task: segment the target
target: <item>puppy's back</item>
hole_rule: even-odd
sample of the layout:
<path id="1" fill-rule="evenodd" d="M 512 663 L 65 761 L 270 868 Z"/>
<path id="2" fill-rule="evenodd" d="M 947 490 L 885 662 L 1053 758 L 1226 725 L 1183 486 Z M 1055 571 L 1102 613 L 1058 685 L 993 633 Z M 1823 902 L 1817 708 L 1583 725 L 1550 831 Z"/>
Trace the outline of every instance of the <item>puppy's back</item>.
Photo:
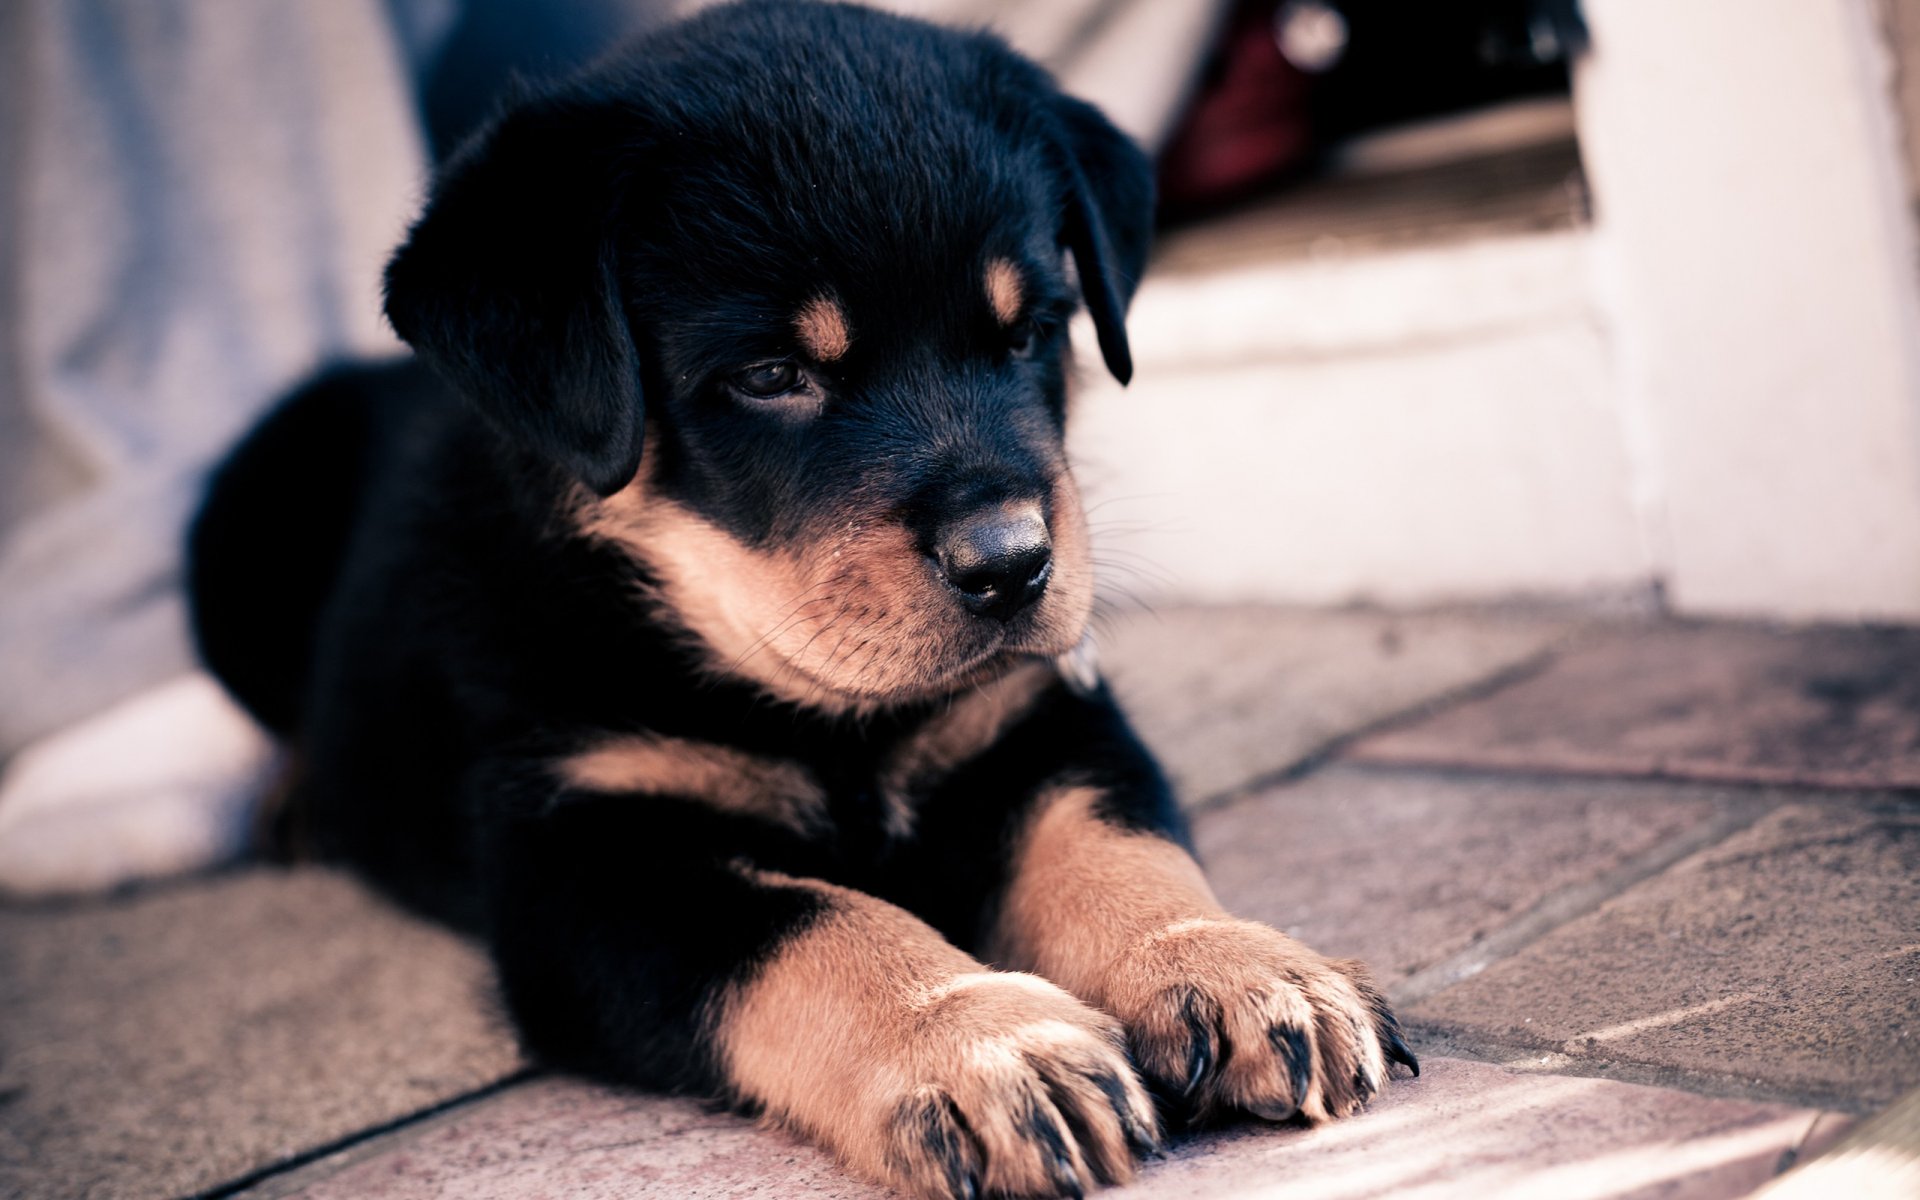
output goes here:
<path id="1" fill-rule="evenodd" d="M 213 475 L 188 537 L 190 621 L 202 658 L 239 701 L 266 728 L 285 736 L 300 725 L 313 661 L 316 632 L 355 529 L 383 428 L 414 397 L 440 389 L 422 366 L 410 361 L 331 369 L 288 396 L 243 441 Z"/>

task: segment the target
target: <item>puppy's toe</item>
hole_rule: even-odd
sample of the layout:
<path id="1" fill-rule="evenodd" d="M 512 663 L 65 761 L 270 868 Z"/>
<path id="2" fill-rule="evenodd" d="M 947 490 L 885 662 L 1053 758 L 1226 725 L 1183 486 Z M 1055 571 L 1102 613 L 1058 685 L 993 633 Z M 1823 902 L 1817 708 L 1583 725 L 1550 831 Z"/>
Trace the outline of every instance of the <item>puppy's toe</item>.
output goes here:
<path id="1" fill-rule="evenodd" d="M 967 1200 L 977 1200 L 981 1187 L 984 1168 L 982 1149 L 950 1097 L 937 1089 L 925 1088 L 898 1105 L 888 1131 L 889 1148 L 885 1160 L 893 1174 L 920 1195 Z"/>
<path id="2" fill-rule="evenodd" d="M 887 1132 L 889 1173 L 909 1190 L 930 1197 L 969 1198 L 985 1196 L 1080 1197 L 1097 1186 L 1130 1179 L 1135 1155 L 1157 1153 L 1160 1135 L 1152 1103 L 1125 1056 L 1120 1028 L 1111 1018 L 1030 976 L 998 976 L 979 981 L 932 1012 L 917 1055 L 919 1083 L 898 1104 Z"/>
<path id="3" fill-rule="evenodd" d="M 1391 1061 L 1419 1070 L 1385 1000 L 1361 963 L 1326 959 L 1266 925 L 1230 919 L 1185 921 L 1156 935 L 1118 966 L 1112 1002 L 1126 1024 L 1137 1063 L 1161 1093 L 1197 1119 L 1226 1110 L 1244 1111 L 1269 1120 L 1323 1119 L 1354 1113 L 1384 1085 Z"/>

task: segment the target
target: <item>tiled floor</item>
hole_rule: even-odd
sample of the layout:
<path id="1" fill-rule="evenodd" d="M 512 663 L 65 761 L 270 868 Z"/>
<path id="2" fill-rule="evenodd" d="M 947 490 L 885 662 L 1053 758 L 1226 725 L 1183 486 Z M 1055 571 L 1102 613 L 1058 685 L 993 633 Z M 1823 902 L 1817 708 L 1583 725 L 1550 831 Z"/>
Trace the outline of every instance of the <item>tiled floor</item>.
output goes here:
<path id="1" fill-rule="evenodd" d="M 1688 787 L 1659 794 L 1613 781 L 1561 780 L 1541 782 L 1381 773 L 1336 766 L 1202 816 L 1196 830 L 1197 848 L 1223 901 L 1236 912 L 1274 925 L 1329 953 L 1364 958 L 1389 987 L 1401 987 L 1450 964 L 1524 916 L 1606 883 L 1643 861 L 1716 830 L 1748 803 L 1740 794 Z"/>
<path id="2" fill-rule="evenodd" d="M 1920 789 L 1920 637 L 1911 630 L 1884 628 L 1777 629 L 1762 626 L 1702 624 L 1610 631 L 1561 656 L 1535 677 L 1429 720 L 1369 740 L 1355 752 L 1359 759 L 1384 763 L 1847 788 Z"/>
<path id="3" fill-rule="evenodd" d="M 288 871 L 260 868 L 165 886 L 134 899 L 0 912 L 0 1197 L 189 1195 L 491 1085 L 521 1067 L 519 1053 L 488 999 L 489 973 L 483 955 L 457 938 L 392 910 L 344 875 L 317 869 Z"/>
<path id="4" fill-rule="evenodd" d="M 1802 1108 L 1714 1099 L 1612 1081 L 1528 1074 L 1477 1062 L 1435 1059 L 1420 1079 L 1397 1084 L 1358 1119 L 1313 1130 L 1274 1130 L 1249 1124 L 1187 1138 L 1128 1187 L 1106 1193 L 1116 1200 L 1206 1196 L 1315 1200 L 1370 1200 L 1374 1197 L 1655 1197 L 1697 1200 L 1741 1194 L 1773 1177 L 1783 1156 L 1820 1148 L 1844 1129 L 1845 1121 Z M 370 1153 L 321 1164 L 252 1195 L 318 1200 L 495 1200 L 551 1196 L 617 1200 L 640 1195 L 706 1200 L 746 1196 L 881 1200 L 892 1193 L 845 1179 L 820 1151 L 684 1101 L 645 1099 L 576 1084 L 540 1081 L 498 1096 Z"/>
<path id="5" fill-rule="evenodd" d="M 1589 1059 L 1631 1061 L 1753 1081 L 1770 1091 L 1854 1109 L 1882 1105 L 1920 1084 L 1920 804 L 1849 796 L 1790 803 L 1472 977 L 1411 1007 L 1411 1020 Z"/>
<path id="6" fill-rule="evenodd" d="M 1920 1083 L 1920 804 L 1909 791 L 1920 746 L 1920 633 L 1619 624 L 1480 613 L 1424 615 L 1238 609 L 1171 611 L 1118 629 L 1106 665 L 1193 805 L 1199 844 L 1224 899 L 1331 952 L 1368 957 L 1392 990 L 1428 1068 L 1419 1080 L 1395 1082 L 1361 1118 L 1311 1130 L 1244 1126 L 1189 1138 L 1116 1197 L 1740 1196 Z M 337 874 L 255 868 L 100 902 L 0 909 L 0 1194 L 11 1196 L 597 1197 L 881 1197 L 806 1145 L 695 1103 L 634 1095 L 521 1071 L 472 947 L 388 909 Z"/>

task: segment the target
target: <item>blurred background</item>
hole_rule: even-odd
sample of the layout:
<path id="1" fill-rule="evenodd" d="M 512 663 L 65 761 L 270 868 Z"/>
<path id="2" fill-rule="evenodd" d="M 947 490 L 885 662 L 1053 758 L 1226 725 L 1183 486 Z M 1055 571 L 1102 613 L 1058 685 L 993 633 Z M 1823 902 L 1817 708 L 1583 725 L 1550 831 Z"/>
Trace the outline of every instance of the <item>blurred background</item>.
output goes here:
<path id="1" fill-rule="evenodd" d="M 1160 249 L 1130 319 L 1138 376 L 1125 391 L 1087 371 L 1074 444 L 1115 586 L 1138 599 L 1420 606 L 1520 599 L 1679 614 L 1908 622 L 1920 617 L 1920 265 L 1915 250 L 1916 162 L 1920 162 L 1920 0 L 893 0 L 898 10 L 1002 31 L 1159 155 L 1163 204 Z M 180 594 L 179 539 L 207 466 L 275 396 L 327 361 L 400 352 L 378 315 L 378 271 L 419 202 L 432 165 L 489 113 L 510 81 L 560 75 L 644 27 L 700 6 L 662 0 L 14 0 L 0 7 L 0 750 L 0 881 L 27 886 L 9 854 L 27 823 L 139 795 L 153 862 L 213 857 L 234 838 L 233 808 L 207 816 L 210 791 L 239 799 L 266 752 L 192 667 Z"/>

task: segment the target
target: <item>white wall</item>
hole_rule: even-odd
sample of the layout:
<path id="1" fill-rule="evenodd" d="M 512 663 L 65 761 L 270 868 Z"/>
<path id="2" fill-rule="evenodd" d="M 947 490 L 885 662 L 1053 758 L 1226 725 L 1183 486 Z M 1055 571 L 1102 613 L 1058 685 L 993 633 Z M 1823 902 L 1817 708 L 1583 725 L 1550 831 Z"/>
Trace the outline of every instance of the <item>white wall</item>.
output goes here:
<path id="1" fill-rule="evenodd" d="M 1137 379 L 1124 393 L 1098 372 L 1098 355 L 1083 358 L 1087 388 L 1075 399 L 1073 443 L 1108 576 L 1136 591 L 1213 600 L 1418 603 L 1522 594 L 1612 593 L 1644 586 L 1653 571 L 1633 505 L 1606 345 L 1592 310 L 1588 233 L 1566 231 L 1356 257 L 1334 256 L 1202 277 L 1148 278 L 1131 315 Z"/>
<path id="2" fill-rule="evenodd" d="M 1586 0 L 1596 46 L 1579 73 L 1576 97 L 1582 147 L 1594 196 L 1602 303 L 1641 461 L 1644 508 L 1674 606 L 1684 611 L 1818 617 L 1920 617 L 1920 373 L 1916 373 L 1916 270 L 1884 57 L 1861 0 Z"/>

